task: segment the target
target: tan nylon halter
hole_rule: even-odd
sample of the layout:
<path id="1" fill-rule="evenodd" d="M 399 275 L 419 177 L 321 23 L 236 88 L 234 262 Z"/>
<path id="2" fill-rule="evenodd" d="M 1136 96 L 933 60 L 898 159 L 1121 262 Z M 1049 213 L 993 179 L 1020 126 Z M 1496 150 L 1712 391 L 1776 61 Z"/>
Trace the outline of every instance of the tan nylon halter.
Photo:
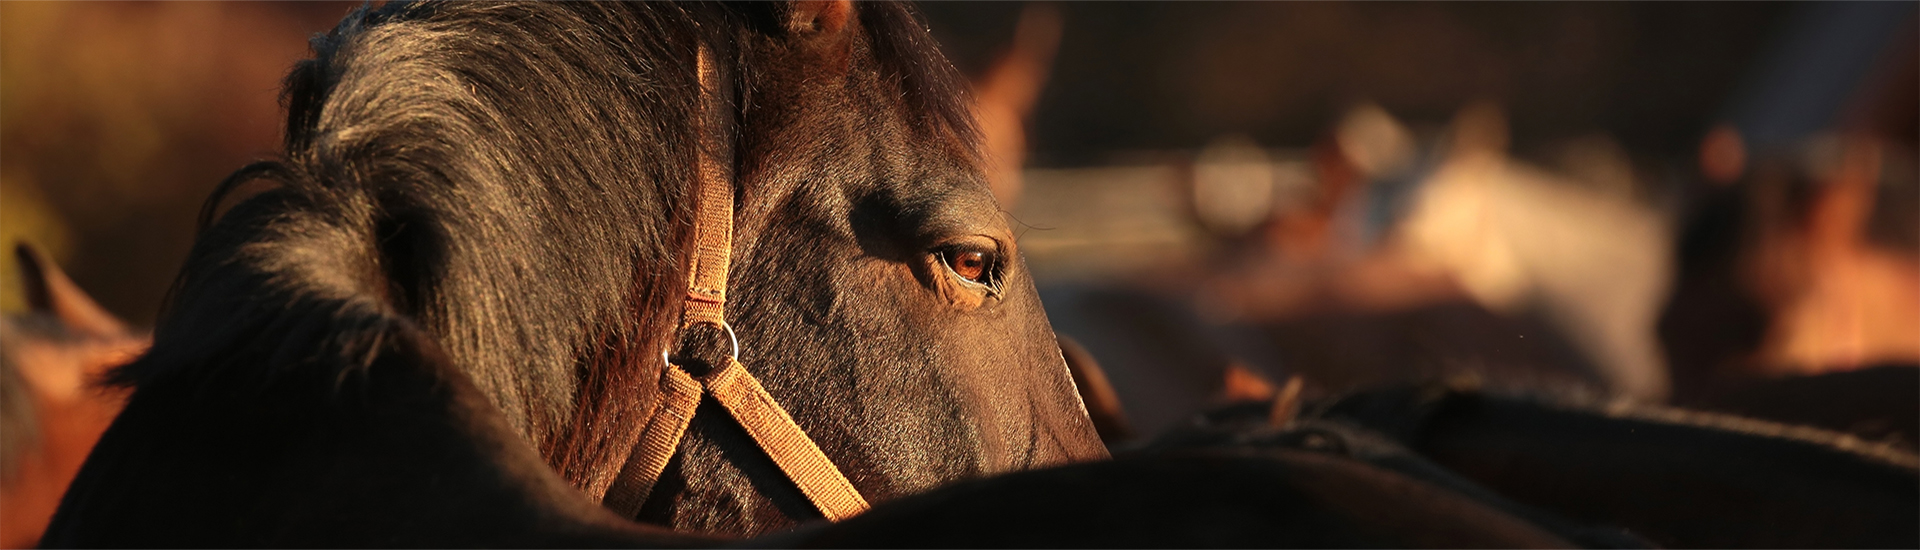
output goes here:
<path id="1" fill-rule="evenodd" d="M 680 366 L 668 363 L 660 379 L 661 402 L 647 422 L 630 456 L 603 499 L 603 504 L 629 518 L 636 517 L 684 436 L 703 394 L 711 395 L 769 456 L 792 483 L 832 522 L 863 513 L 869 506 L 859 492 L 753 376 L 737 361 L 737 347 L 722 366 L 697 379 Z M 697 54 L 701 101 L 703 143 L 697 161 L 698 209 L 695 227 L 695 253 L 690 260 L 689 277 L 678 334 L 698 324 L 709 324 L 731 333 L 724 316 L 733 227 L 732 141 L 724 132 L 731 127 L 732 107 L 720 97 L 732 88 L 724 71 L 713 63 L 708 48 L 702 45 Z"/>

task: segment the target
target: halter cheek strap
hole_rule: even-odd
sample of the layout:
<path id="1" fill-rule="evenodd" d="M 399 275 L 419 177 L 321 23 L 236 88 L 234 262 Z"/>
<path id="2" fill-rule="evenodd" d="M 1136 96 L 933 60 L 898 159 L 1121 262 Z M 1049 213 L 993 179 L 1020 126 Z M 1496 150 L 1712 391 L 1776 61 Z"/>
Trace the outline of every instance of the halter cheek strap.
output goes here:
<path id="1" fill-rule="evenodd" d="M 695 378 L 682 367 L 668 362 L 659 382 L 661 399 L 626 462 L 605 495 L 602 504 L 628 518 L 636 517 L 683 438 L 703 395 L 712 396 L 828 520 L 838 521 L 864 512 L 869 506 L 860 493 L 737 359 L 737 339 L 732 355 L 705 376 Z M 713 63 L 708 48 L 702 45 L 697 54 L 701 99 L 703 141 L 697 161 L 698 206 L 694 247 L 678 334 L 702 323 L 733 333 L 725 318 L 726 289 L 729 270 L 733 223 L 732 142 L 724 130 L 732 127 L 733 110 L 719 95 L 732 88 L 724 71 Z"/>

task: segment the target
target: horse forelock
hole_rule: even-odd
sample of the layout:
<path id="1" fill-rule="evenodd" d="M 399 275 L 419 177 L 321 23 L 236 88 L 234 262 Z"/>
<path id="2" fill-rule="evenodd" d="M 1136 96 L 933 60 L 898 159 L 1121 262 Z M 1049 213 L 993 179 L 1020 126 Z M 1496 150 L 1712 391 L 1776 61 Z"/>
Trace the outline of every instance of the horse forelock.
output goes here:
<path id="1" fill-rule="evenodd" d="M 618 467 L 649 403 L 664 338 L 669 335 L 688 217 L 682 205 L 693 152 L 689 145 L 695 92 L 689 50 L 677 46 L 700 36 L 699 16 L 678 5 L 397 3 L 356 11 L 330 33 L 313 40 L 314 54 L 287 77 L 288 129 L 284 158 L 238 171 L 208 202 L 208 211 L 243 180 L 270 179 L 281 188 L 247 200 L 205 229 L 172 294 L 153 355 L 119 373 L 119 381 L 137 385 L 185 371 L 250 371 L 234 376 L 194 376 L 200 380 L 270 380 L 273 370 L 313 366 L 351 370 L 396 341 L 389 331 L 424 330 L 570 482 L 589 489 Z"/>

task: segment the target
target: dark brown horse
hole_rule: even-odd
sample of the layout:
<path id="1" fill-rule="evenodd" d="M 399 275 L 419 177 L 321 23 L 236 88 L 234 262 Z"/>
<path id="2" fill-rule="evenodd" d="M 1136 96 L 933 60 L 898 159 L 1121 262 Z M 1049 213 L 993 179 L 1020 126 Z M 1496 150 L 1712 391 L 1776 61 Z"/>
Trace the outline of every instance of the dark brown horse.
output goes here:
<path id="1" fill-rule="evenodd" d="M 323 38 L 287 80 L 288 128 L 283 157 L 238 171 L 209 202 L 207 225 L 178 279 L 151 351 L 116 377 L 135 392 L 73 484 L 43 543 L 51 546 L 518 545 L 692 544 L 696 540 L 627 522 L 597 505 L 629 461 L 644 426 L 662 407 L 663 353 L 706 358 L 723 331 L 675 331 L 693 249 L 696 159 L 723 148 L 734 208 L 725 319 L 739 343 L 738 358 L 867 500 L 879 502 L 965 478 L 1104 457 L 1003 218 L 986 187 L 961 84 L 906 8 L 891 4 L 482 4 L 418 2 L 358 10 Z M 683 532 L 736 535 L 766 532 L 820 515 L 724 409 L 705 400 L 635 520 Z M 726 86 L 696 77 L 702 50 Z"/>
<path id="2" fill-rule="evenodd" d="M 1316 415 L 1371 428 L 1462 477 L 1518 502 L 1556 512 L 1572 520 L 1624 528 L 1661 546 L 1751 548 L 1812 547 L 1913 547 L 1920 544 L 1920 458 L 1892 442 L 1869 442 L 1841 433 L 1712 413 L 1643 405 L 1559 403 L 1435 384 L 1376 390 L 1325 403 Z"/>

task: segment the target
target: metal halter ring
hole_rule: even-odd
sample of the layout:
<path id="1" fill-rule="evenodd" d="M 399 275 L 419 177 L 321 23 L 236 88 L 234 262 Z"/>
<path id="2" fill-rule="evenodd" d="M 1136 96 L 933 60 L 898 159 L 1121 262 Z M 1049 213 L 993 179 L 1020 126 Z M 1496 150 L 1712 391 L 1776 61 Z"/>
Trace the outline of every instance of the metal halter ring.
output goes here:
<path id="1" fill-rule="evenodd" d="M 729 324 L 724 321 L 719 321 L 716 326 L 723 329 L 728 337 L 731 345 L 731 350 L 729 357 L 737 360 L 739 355 L 739 344 L 735 333 Z M 663 349 L 661 353 L 663 364 L 672 365 L 668 349 Z M 713 322 L 703 321 L 698 324 L 717 324 Z"/>

